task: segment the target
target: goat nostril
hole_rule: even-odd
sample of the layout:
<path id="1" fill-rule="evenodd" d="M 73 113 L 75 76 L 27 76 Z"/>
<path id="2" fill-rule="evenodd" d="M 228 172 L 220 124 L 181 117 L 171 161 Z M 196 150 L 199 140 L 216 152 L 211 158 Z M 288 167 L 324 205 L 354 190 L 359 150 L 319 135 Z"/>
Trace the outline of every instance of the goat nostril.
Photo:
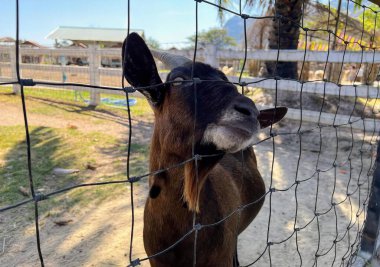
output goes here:
<path id="1" fill-rule="evenodd" d="M 235 105 L 234 108 L 234 109 L 240 113 L 245 114 L 243 115 L 249 116 L 251 115 L 251 111 L 248 109 L 247 108 Z"/>

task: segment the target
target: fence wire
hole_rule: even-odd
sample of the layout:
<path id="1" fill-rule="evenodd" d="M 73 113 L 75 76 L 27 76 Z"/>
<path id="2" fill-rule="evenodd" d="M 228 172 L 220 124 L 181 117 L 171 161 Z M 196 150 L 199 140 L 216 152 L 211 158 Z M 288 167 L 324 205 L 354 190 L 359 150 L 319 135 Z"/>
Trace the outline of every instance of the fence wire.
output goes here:
<path id="1" fill-rule="evenodd" d="M 242 12 L 244 6 L 240 0 L 239 12 L 208 1 L 194 0 L 195 37 L 193 62 L 197 61 L 199 8 L 203 5 L 213 6 L 224 12 L 241 17 L 244 23 L 244 49 L 245 53 L 238 81 L 233 84 L 241 87 L 243 95 L 246 87 L 251 87 L 264 80 L 274 80 L 276 84 L 274 106 L 278 107 L 278 81 L 283 80 L 293 80 L 301 84 L 299 95 L 300 109 L 300 119 L 297 131 L 281 131 L 270 127 L 268 135 L 254 145 L 258 146 L 264 142 L 271 142 L 272 146 L 269 187 L 264 195 L 254 202 L 244 204 L 226 216 L 210 224 L 200 224 L 196 213 L 193 214 L 193 227 L 184 235 L 164 250 L 143 258 L 135 258 L 133 249 L 135 225 L 134 196 L 134 184 L 150 176 L 154 176 L 172 169 L 181 167 L 188 162 L 194 162 L 195 166 L 204 158 L 220 155 L 199 155 L 195 153 L 193 137 L 192 157 L 167 168 L 136 176 L 130 176 L 130 161 L 132 138 L 132 118 L 129 103 L 129 94 L 135 92 L 136 88 L 125 86 L 123 77 L 121 88 L 98 86 L 75 83 L 61 83 L 40 81 L 21 77 L 20 71 L 19 36 L 19 0 L 15 0 L 16 6 L 16 64 L 17 80 L 0 84 L 1 85 L 20 85 L 27 149 L 27 167 L 31 198 L 5 207 L 0 208 L 1 213 L 32 202 L 34 206 L 35 235 L 40 264 L 44 267 L 43 243 L 40 239 L 39 218 L 39 202 L 80 187 L 99 186 L 110 184 L 126 184 L 130 189 L 131 217 L 131 231 L 129 249 L 129 266 L 135 266 L 166 253 L 190 236 L 194 235 L 193 266 L 197 266 L 197 241 L 198 233 L 206 228 L 215 227 L 266 197 L 269 205 L 265 243 L 259 251 L 252 252 L 252 260 L 242 266 L 263 266 L 260 262 L 264 256 L 268 258 L 270 266 L 275 266 L 274 260 L 279 260 L 274 248 L 294 238 L 299 266 L 307 266 L 311 262 L 312 266 L 325 265 L 338 266 L 348 266 L 353 264 L 357 258 L 364 222 L 360 220 L 365 217 L 367 205 L 371 190 L 373 162 L 378 135 L 376 128 L 375 107 L 379 92 L 378 87 L 376 100 L 371 107 L 374 127 L 372 131 L 366 130 L 364 111 L 368 105 L 369 97 L 365 102 L 360 120 L 351 120 L 359 100 L 356 94 L 356 83 L 360 68 L 363 64 L 364 51 L 373 51 L 373 57 L 371 66 L 364 83 L 369 89 L 369 78 L 372 73 L 375 62 L 375 54 L 378 49 L 376 42 L 376 26 L 378 10 L 354 1 L 348 0 L 345 11 L 346 17 L 343 37 L 329 28 L 330 22 L 334 20 L 330 15 L 332 9 L 329 1 L 328 6 L 329 11 L 327 28 L 318 28 L 312 29 L 305 27 L 303 16 L 300 24 L 292 18 L 282 16 L 276 13 L 272 16 L 251 16 Z M 76 86 L 105 90 L 116 90 L 124 92 L 127 100 L 128 132 L 128 141 L 126 171 L 127 179 L 114 181 L 77 184 L 44 194 L 35 191 L 31 158 L 32 151 L 28 121 L 28 114 L 25 100 L 24 87 L 37 85 Z M 338 124 L 336 120 L 342 102 L 339 89 L 338 101 L 332 125 L 322 124 L 321 119 L 326 99 L 326 87 L 328 83 L 334 83 L 341 89 L 341 84 L 328 79 L 326 75 L 331 72 L 330 51 L 334 49 L 337 41 L 343 44 L 343 59 L 339 72 L 338 82 L 342 76 L 345 57 L 348 46 L 356 45 L 361 50 L 361 61 L 353 83 L 355 91 L 355 102 L 351 113 L 347 122 Z M 276 65 L 274 75 L 254 82 L 245 82 L 243 75 L 247 60 L 248 43 L 247 32 L 247 20 L 273 20 L 278 26 L 278 41 Z M 324 64 L 323 77 L 320 81 L 324 83 L 324 89 L 318 122 L 313 127 L 305 128 L 303 119 L 303 85 L 309 82 L 302 79 L 308 48 L 309 34 L 318 32 L 327 34 L 327 57 Z M 277 73 L 280 53 L 280 38 L 281 24 L 285 22 L 297 26 L 303 33 L 305 43 L 303 60 L 298 79 L 281 78 Z M 281 150 L 278 138 L 287 136 L 298 139 L 298 152 L 294 181 L 281 189 L 274 186 L 275 163 Z M 273 216 L 274 212 L 272 208 L 276 195 L 293 191 L 295 203 L 293 221 L 289 225 L 290 233 L 282 239 L 276 239 L 276 233 L 272 233 Z M 363 14 L 363 27 L 360 39 L 351 42 L 346 39 L 346 30 L 350 3 L 375 14 L 373 34 L 371 33 L 372 43 L 365 45 L 363 40 L 365 19 Z M 305 135 L 314 133 L 319 145 L 314 169 L 310 177 L 303 177 L 300 173 L 304 152 L 303 148 Z M 313 217 L 305 221 L 300 218 L 300 187 L 312 180 L 315 184 Z M 301 250 L 302 246 L 299 235 L 303 232 L 308 231 L 313 223 L 317 224 L 317 235 L 316 246 L 311 259 L 306 259 Z M 335 137 L 334 157 L 327 168 L 322 162 L 324 157 L 323 151 L 325 144 L 324 132 L 331 132 Z M 333 172 L 332 190 L 328 206 L 321 209 L 320 193 L 323 188 L 323 174 Z M 350 134 L 348 155 L 343 162 L 338 160 L 340 151 L 339 132 L 342 127 L 348 127 Z M 328 214 L 334 220 L 335 230 L 331 235 L 333 239 L 327 248 L 322 246 L 324 217 Z M 343 185 L 338 184 L 339 168 L 348 167 L 347 182 L 344 197 L 337 201 L 336 195 L 338 188 Z M 348 204 L 350 216 L 344 231 L 340 231 L 338 208 Z M 197 84 L 203 81 L 194 77 L 194 64 L 191 79 L 183 82 L 192 83 L 195 91 L 194 106 L 194 132 L 198 114 L 197 105 Z M 359 123 L 363 121 L 363 129 L 358 150 L 359 157 L 355 158 L 354 154 L 356 133 L 353 128 L 353 124 Z M 128 12 L 128 34 L 131 18 L 129 0 L 126 5 Z M 328 262 L 323 261 L 324 256 L 331 254 Z M 337 251 L 342 248 L 341 243 L 347 248 L 343 251 Z M 305 11 L 304 1 L 301 8 Z M 369 165 L 363 162 L 370 160 Z M 244 159 L 241 166 L 244 168 Z"/>

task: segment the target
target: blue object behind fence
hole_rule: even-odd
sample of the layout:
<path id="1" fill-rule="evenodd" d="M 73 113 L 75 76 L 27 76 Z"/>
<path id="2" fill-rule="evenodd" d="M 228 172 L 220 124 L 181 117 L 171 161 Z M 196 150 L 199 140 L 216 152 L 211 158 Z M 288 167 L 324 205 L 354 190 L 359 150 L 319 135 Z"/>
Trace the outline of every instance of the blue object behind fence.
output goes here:
<path id="1" fill-rule="evenodd" d="M 106 98 L 102 98 L 101 101 L 102 104 L 110 105 L 115 106 L 121 106 L 126 107 L 127 105 L 126 99 L 122 99 Z M 135 99 L 129 99 L 129 106 L 132 106 L 136 104 L 137 102 L 137 100 Z"/>

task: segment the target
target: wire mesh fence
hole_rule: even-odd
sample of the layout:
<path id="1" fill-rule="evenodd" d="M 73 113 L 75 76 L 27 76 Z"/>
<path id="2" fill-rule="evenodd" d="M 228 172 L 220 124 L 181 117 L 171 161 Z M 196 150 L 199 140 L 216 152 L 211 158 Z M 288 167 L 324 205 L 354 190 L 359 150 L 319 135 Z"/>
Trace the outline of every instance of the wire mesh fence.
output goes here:
<path id="1" fill-rule="evenodd" d="M 241 89 L 242 94 L 259 87 L 258 83 L 271 80 L 275 86 L 269 94 L 273 106 L 291 105 L 299 111 L 299 121 L 295 123 L 287 120 L 279 126 L 274 126 L 258 135 L 258 140 L 254 146 L 257 154 L 260 171 L 266 182 L 267 191 L 259 199 L 266 198 L 265 203 L 258 216 L 239 239 L 238 250 L 241 266 L 351 266 L 357 259 L 363 230 L 365 223 L 367 206 L 372 189 L 372 172 L 374 168 L 378 135 L 378 82 L 373 81 L 377 74 L 377 37 L 376 27 L 378 9 L 350 0 L 343 3 L 337 12 L 329 1 L 324 7 L 327 11 L 326 25 L 304 25 L 304 16 L 299 21 L 282 15 L 277 11 L 267 16 L 251 16 L 244 13 L 244 4 L 240 1 L 237 10 L 206 1 L 194 1 L 195 40 L 192 61 L 198 61 L 198 11 L 205 5 L 213 6 L 218 10 L 240 17 L 243 22 L 244 44 L 244 57 L 240 59 L 241 66 L 237 80 L 232 82 Z M 0 83 L 0 85 L 19 85 L 25 126 L 28 176 L 31 198 L 0 208 L 2 214 L 28 203 L 34 204 L 34 215 L 36 244 L 40 265 L 44 266 L 44 242 L 40 237 L 39 208 L 42 202 L 52 199 L 56 196 L 78 188 L 104 186 L 108 184 L 127 184 L 129 188 L 131 225 L 127 225 L 130 231 L 129 246 L 126 250 L 129 258 L 129 266 L 144 265 L 151 259 L 164 255 L 190 237 L 194 239 L 193 261 L 189 265 L 197 266 L 197 239 L 198 233 L 212 227 L 216 227 L 255 203 L 246 203 L 222 218 L 216 218 L 213 224 L 203 224 L 194 212 L 192 227 L 182 236 L 163 250 L 151 255 L 135 257 L 134 247 L 135 243 L 135 184 L 148 178 L 174 169 L 181 168 L 188 162 L 197 162 L 216 155 L 201 155 L 194 153 L 186 160 L 162 169 L 154 169 L 147 173 L 131 174 L 130 165 L 133 131 L 129 95 L 139 89 L 126 86 L 124 78 L 120 77 L 120 88 L 84 84 L 73 82 L 42 82 L 26 72 L 20 73 L 19 45 L 15 45 L 15 66 L 17 77 L 13 81 Z M 63 87 L 73 86 L 122 92 L 127 104 L 128 139 L 126 170 L 127 179 L 75 184 L 46 193 L 36 192 L 32 160 L 33 149 L 28 118 L 28 111 L 25 100 L 27 90 L 32 95 L 39 92 L 33 88 L 45 85 Z M 276 50 L 276 60 L 272 71 L 267 76 L 252 82 L 244 76 L 248 63 L 249 41 L 247 35 L 247 23 L 253 20 L 269 22 L 277 26 L 277 47 L 269 47 Z M 298 64 L 297 78 L 281 77 L 281 31 L 289 25 L 296 26 L 301 33 L 298 49 L 303 51 L 303 61 Z M 326 55 L 326 62 L 318 64 L 323 70 L 321 76 L 311 81 L 306 81 L 304 76 L 307 71 L 306 59 L 311 49 L 311 36 L 324 41 L 319 44 Z M 351 10 L 355 5 L 364 12 L 359 38 L 350 38 L 346 32 L 348 25 L 353 27 L 349 19 Z M 303 91 L 309 82 L 319 82 L 323 85 L 324 90 L 317 101 L 312 102 L 309 94 Z M 345 70 L 351 71 L 348 90 L 354 91 L 354 97 L 347 99 L 340 95 L 342 87 L 342 79 Z M 375 95 L 364 97 L 356 95 L 358 86 L 376 87 Z M 361 60 L 353 70 L 346 66 L 353 66 L 344 55 L 356 50 Z M 303 121 L 309 105 L 314 105 L 314 111 L 320 113 L 315 122 Z M 296 91 L 279 90 L 278 85 L 283 81 L 295 81 L 298 85 Z M 345 20 L 338 33 L 334 27 L 334 16 L 341 11 Z M 333 99 L 325 92 L 329 84 L 335 84 L 338 88 L 338 95 Z M 19 0 L 16 1 L 16 44 L 19 44 Z M 343 52 L 341 60 L 337 63 L 330 58 L 334 49 Z M 333 115 L 332 124 L 323 122 L 323 112 L 329 112 Z M 205 114 L 199 114 L 196 97 L 194 108 L 195 118 Z M 134 20 L 130 15 L 130 1 L 126 1 L 128 20 Z M 197 77 L 193 73 L 189 82 L 197 81 Z M 305 14 L 306 3 L 299 1 Z M 365 27 L 370 23 L 374 25 L 372 30 Z M 346 120 L 339 120 L 339 115 L 345 115 Z M 193 82 L 194 89 L 197 93 L 197 82 Z M 368 61 L 362 59 L 368 56 L 373 59 Z M 365 66 L 365 70 L 360 75 L 360 69 Z M 373 20 L 368 22 L 366 16 Z"/>

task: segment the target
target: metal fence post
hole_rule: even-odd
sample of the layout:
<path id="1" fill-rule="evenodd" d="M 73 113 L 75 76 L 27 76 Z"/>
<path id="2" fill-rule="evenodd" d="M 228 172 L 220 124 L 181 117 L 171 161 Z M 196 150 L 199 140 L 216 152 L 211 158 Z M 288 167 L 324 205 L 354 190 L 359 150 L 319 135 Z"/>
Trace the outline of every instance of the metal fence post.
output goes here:
<path id="1" fill-rule="evenodd" d="M 379 233 L 380 227 L 380 140 L 377 147 L 377 153 L 375 165 L 375 170 L 373 175 L 373 179 L 370 198 L 368 204 L 367 215 L 361 241 L 361 246 L 360 253 L 370 255 L 372 259 L 371 260 L 371 267 L 380 267 L 380 237 Z"/>
<path id="2" fill-rule="evenodd" d="M 88 56 L 89 62 L 90 80 L 90 84 L 93 85 L 100 85 L 100 75 L 99 71 L 100 63 L 100 55 L 98 54 L 98 50 L 99 46 L 94 44 L 93 45 L 89 45 L 89 58 Z M 92 88 L 90 92 L 90 100 L 89 105 L 92 106 L 97 106 L 100 102 L 100 93 L 98 89 L 94 88 Z"/>

